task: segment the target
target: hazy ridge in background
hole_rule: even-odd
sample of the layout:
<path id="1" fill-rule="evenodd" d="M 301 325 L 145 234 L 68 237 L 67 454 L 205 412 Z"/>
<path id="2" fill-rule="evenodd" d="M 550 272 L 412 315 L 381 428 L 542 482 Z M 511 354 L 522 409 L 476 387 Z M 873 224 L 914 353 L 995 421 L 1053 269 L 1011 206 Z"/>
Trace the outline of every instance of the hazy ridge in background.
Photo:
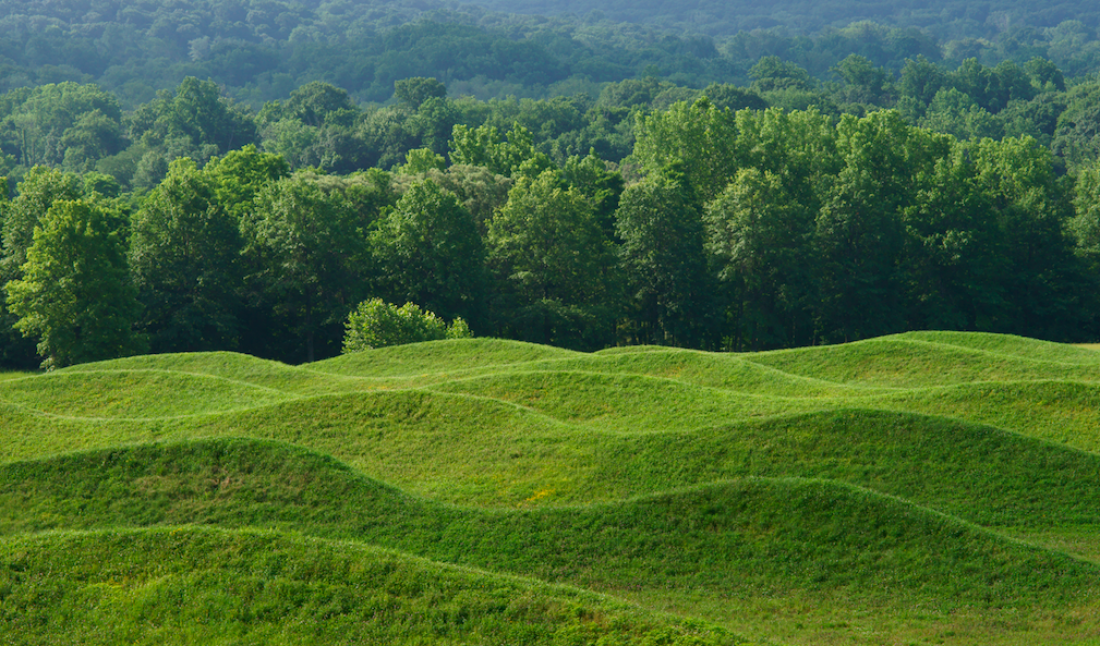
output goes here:
<path id="1" fill-rule="evenodd" d="M 699 0 L 691 2 L 679 2 L 668 0 L 611 0 L 595 3 L 590 0 L 458 0 L 464 4 L 483 7 L 498 12 L 551 16 L 570 14 L 583 19 L 602 19 L 672 28 L 715 36 L 731 35 L 740 31 L 779 28 L 789 35 L 809 35 L 826 28 L 842 28 L 854 22 L 872 21 L 885 26 L 923 28 L 943 39 L 974 37 L 990 38 L 1014 29 L 1054 27 L 1065 21 L 1078 21 L 1094 29 L 1100 12 L 1093 4 L 1074 1 L 1052 2 L 964 2 L 956 1 L 928 2 L 913 0 L 876 0 L 819 2 L 808 0 L 779 0 L 763 3 L 746 0 Z"/>
<path id="2" fill-rule="evenodd" d="M 144 0 L 101 0 L 74 2 L 2 0 L 0 4 L 0 91 L 66 81 L 97 84 L 115 93 L 126 108 L 151 100 L 157 90 L 174 87 L 187 76 L 214 80 L 237 99 L 258 107 L 265 101 L 284 98 L 302 84 L 319 79 L 344 88 L 359 101 L 385 101 L 392 95 L 393 81 L 412 76 L 435 76 L 454 91 L 484 98 L 514 96 L 538 98 L 599 91 L 595 84 L 652 76 L 701 89 L 712 82 L 748 84 L 748 71 L 761 57 L 776 56 L 800 65 L 819 78 L 833 78 L 829 69 L 852 53 L 897 72 L 907 59 L 923 56 L 952 68 L 972 57 L 989 66 L 1009 59 L 1021 64 L 1035 57 L 1049 58 L 1070 78 L 1100 69 L 1097 31 L 1100 9 L 1090 3 L 854 2 L 814 3 L 798 0 L 770 3 L 728 2 L 607 2 L 598 9 L 578 1 L 462 2 L 439 0 L 286 2 L 282 0 L 198 0 L 170 5 Z"/>

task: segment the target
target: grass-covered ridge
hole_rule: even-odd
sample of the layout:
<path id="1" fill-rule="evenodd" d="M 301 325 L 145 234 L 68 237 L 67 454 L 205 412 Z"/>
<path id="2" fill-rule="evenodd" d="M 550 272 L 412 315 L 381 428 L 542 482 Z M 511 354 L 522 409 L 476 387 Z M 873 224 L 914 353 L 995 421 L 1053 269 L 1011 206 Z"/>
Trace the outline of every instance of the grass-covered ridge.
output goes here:
<path id="1" fill-rule="evenodd" d="M 604 593 L 643 607 L 598 625 L 624 628 L 603 635 L 608 643 L 641 643 L 651 629 L 681 640 L 732 640 L 731 635 L 645 612 L 670 611 L 753 639 L 802 644 L 944 643 L 949 644 L 1083 643 L 1100 628 L 1092 614 L 1100 575 L 1100 352 L 1000 335 L 913 333 L 845 345 L 766 353 L 726 355 L 664 348 L 623 348 L 587 354 L 500 340 L 455 340 L 388 348 L 296 368 L 226 353 L 131 358 L 0 380 L 0 553 L 38 550 L 43 564 L 62 543 L 84 551 L 100 534 L 120 543 L 166 540 L 177 532 L 222 542 L 278 542 L 286 569 L 309 569 L 314 552 L 361 545 L 367 560 L 423 558 L 427 573 L 460 566 Z M 430 639 L 419 632 L 444 621 L 418 598 L 385 602 L 411 619 L 393 642 L 496 643 L 484 633 L 452 626 Z M 460 614 L 495 626 L 493 635 L 517 635 L 489 594 L 418 590 Z M 241 557 L 225 572 L 214 566 L 170 584 L 202 588 L 227 576 L 263 582 L 264 560 Z M 348 588 L 312 581 L 307 584 L 280 582 L 307 606 L 336 595 L 352 617 L 365 601 Z M 549 624 L 586 634 L 533 630 L 527 643 L 595 643 L 597 636 L 540 600 Z M 222 614 L 225 631 L 288 643 L 310 643 L 280 624 Z M 91 584 L 60 564 L 36 584 L 84 599 Z M 4 606 L 29 591 L 6 575 L 0 556 L 0 630 L 17 624 Z M 139 598 L 151 617 L 174 594 L 169 588 Z M 69 640 L 79 623 L 61 623 L 48 639 Z"/>
<path id="2" fill-rule="evenodd" d="M 333 459 L 274 443 L 237 440 L 213 440 L 78 454 L 44 461 L 5 465 L 0 476 L 11 487 L 0 522 L 0 534 L 12 534 L 63 528 L 98 529 L 120 526 L 207 524 L 234 527 L 271 527 L 332 538 L 361 540 L 449 561 L 613 589 L 634 586 L 675 588 L 710 587 L 716 592 L 787 589 L 842 581 L 855 597 L 874 587 L 874 598 L 883 600 L 915 590 L 950 595 L 972 604 L 1004 606 L 1044 604 L 1081 596 L 1100 572 L 1100 566 L 1021 544 L 901 500 L 829 481 L 797 478 L 745 478 L 600 505 L 493 512 L 452 506 L 414 497 L 360 475 Z M 997 571 L 996 589 L 989 590 L 988 571 Z M 1080 505 L 1095 508 L 1095 500 Z"/>
<path id="3" fill-rule="evenodd" d="M 279 643 L 494 644 L 655 643 L 700 646 L 743 643 L 725 631 L 656 614 L 578 590 L 442 564 L 353 542 L 332 542 L 264 531 L 233 531 L 177 527 L 152 530 L 57 533 L 0 540 L 0 635 L 6 644 L 80 643 L 85 644 L 208 644 Z"/>

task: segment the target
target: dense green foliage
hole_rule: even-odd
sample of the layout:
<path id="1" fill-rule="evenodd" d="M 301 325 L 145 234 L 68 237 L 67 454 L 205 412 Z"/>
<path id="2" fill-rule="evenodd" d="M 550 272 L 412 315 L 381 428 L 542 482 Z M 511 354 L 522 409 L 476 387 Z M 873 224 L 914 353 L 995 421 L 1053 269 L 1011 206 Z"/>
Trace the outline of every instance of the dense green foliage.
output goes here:
<path id="1" fill-rule="evenodd" d="M 122 635 L 173 642 L 180 622 L 200 611 L 208 619 L 194 636 L 260 636 L 273 643 L 329 642 L 339 630 L 385 640 L 497 643 L 738 643 L 710 621 L 755 639 L 798 644 L 870 644 L 938 641 L 946 644 L 1085 643 L 1093 636 L 1100 518 L 1097 406 L 1100 353 L 1013 337 L 968 333 L 916 333 L 824 348 L 732 355 L 648 346 L 589 354 L 495 339 L 450 340 L 375 349 L 295 368 L 228 352 L 141 356 L 0 380 L 0 631 L 11 638 L 50 644 L 87 633 L 108 618 L 128 632 L 102 632 L 105 643 Z M 639 603 L 640 608 L 546 583 L 577 586 Z M 672 609 L 689 623 L 650 613 L 653 609 Z"/>
<path id="2" fill-rule="evenodd" d="M 232 287 L 239 282 L 241 245 L 239 226 L 217 195 L 215 175 L 200 172 L 190 158 L 181 158 L 173 162 L 166 177 L 150 194 L 133 218 L 131 234 L 131 268 L 144 305 L 142 327 L 151 331 L 151 349 L 155 352 L 171 348 L 196 351 L 235 346 L 238 332 L 236 295 Z"/>
<path id="3" fill-rule="evenodd" d="M 140 0 L 100 0 L 95 3 L 0 1 L 3 90 L 69 81 L 97 83 L 123 96 L 122 104 L 133 107 L 190 76 L 212 79 L 253 104 L 286 96 L 294 88 L 320 79 L 348 89 L 357 99 L 380 101 L 389 97 L 395 80 L 433 76 L 462 91 L 481 96 L 568 94 L 580 88 L 650 73 L 700 87 L 712 82 L 745 82 L 748 70 L 763 56 L 775 55 L 800 64 L 819 77 L 850 54 L 860 54 L 894 70 L 920 55 L 955 65 L 973 56 L 990 65 L 1009 58 L 1021 64 L 1035 56 L 1046 57 L 1075 76 L 1098 69 L 1097 10 L 1084 2 L 1060 2 L 1039 7 L 1023 2 L 813 2 L 789 0 L 764 5 L 745 2 L 648 3 L 604 2 L 597 12 L 571 1 L 505 2 L 498 0 L 459 3 L 445 0 L 346 3 L 330 0 L 316 2 L 199 0 L 167 5 Z M 89 132 L 105 132 L 102 119 L 87 123 Z M 551 19 L 516 14 L 559 14 Z"/>
<path id="4" fill-rule="evenodd" d="M 469 328 L 463 319 L 457 318 L 449 325 L 430 311 L 421 310 L 416 304 L 408 303 L 400 307 L 386 303 L 379 299 L 372 299 L 359 304 L 349 315 L 343 345 L 343 353 L 360 352 L 380 347 L 454 338 L 467 338 L 471 336 Z"/>
<path id="5" fill-rule="evenodd" d="M 1096 298 L 1100 84 L 1083 73 L 1096 68 L 1092 13 L 1053 7 L 1040 15 L 1020 6 L 908 9 L 876 5 L 813 8 L 787 3 L 738 13 L 737 24 L 715 18 L 712 4 L 687 15 L 674 6 L 608 7 L 603 17 L 539 19 L 492 13 L 472 5 L 381 3 L 250 6 L 210 1 L 171 9 L 145 3 L 36 3 L 8 11 L 8 92 L 0 96 L 0 166 L 16 196 L 2 206 L 2 283 L 22 280 L 34 230 L 56 200 L 87 199 L 108 216 L 126 250 L 141 309 L 126 315 L 136 343 L 157 351 L 230 349 L 297 362 L 339 353 L 347 313 L 368 298 L 418 305 L 447 319 L 461 316 L 475 332 L 582 348 L 641 342 L 716 349 L 785 347 L 927 328 L 1009 332 L 1062 340 L 1090 340 L 1100 335 L 1100 302 Z M 0 314 L 4 364 L 29 367 L 46 328 L 25 322 L 28 340 L 15 327 L 22 317 L 5 304 Z M 650 22 L 677 16 L 677 34 L 613 21 Z M 777 18 L 796 5 L 805 22 L 787 24 Z M 778 28 L 744 33 L 749 24 Z"/>
<path id="6" fill-rule="evenodd" d="M 58 101 L 70 120 L 17 141 L 14 167 L 18 194 L 3 207 L 4 282 L 21 280 L 34 231 L 56 200 L 87 199 L 115 225 L 114 237 L 128 245 L 130 273 L 143 309 L 126 315 L 133 331 L 156 352 L 232 349 L 284 360 L 311 360 L 340 352 L 346 317 L 356 304 L 372 298 L 415 304 L 448 320 L 461 316 L 476 333 L 589 349 L 638 342 L 713 349 L 773 348 L 857 339 L 914 329 L 984 330 L 1082 342 L 1100 336 L 1097 261 L 1096 126 L 1089 120 L 1100 94 L 1090 80 L 1068 88 L 1060 71 L 1044 60 L 986 67 L 972 59 L 952 72 L 922 59 L 908 61 L 899 78 L 855 55 L 836 68 L 843 84 L 821 84 L 795 64 L 768 57 L 754 65 L 750 89 L 714 84 L 700 92 L 651 78 L 608 84 L 597 97 L 481 101 L 449 95 L 436 79 L 413 77 L 396 83 L 394 105 L 362 108 L 338 87 L 314 81 L 252 116 L 206 81 L 189 80 L 129 114 L 113 110 L 122 142 L 96 153 L 86 146 L 78 158 L 53 151 L 46 143 L 75 136 L 85 115 L 101 114 L 111 96 L 92 86 L 65 84 L 9 93 L 13 116 Z M 7 327 L 4 357 L 9 365 L 31 366 L 29 345 Z M 11 327 L 28 314 L 9 307 L 4 318 Z M 23 324 L 41 342 L 45 327 Z"/>
<path id="7" fill-rule="evenodd" d="M 976 0 L 968 2 L 937 0 L 922 2 L 907 0 L 870 0 L 862 2 L 812 2 L 805 0 L 779 0 L 764 5 L 743 0 L 705 0 L 688 5 L 652 0 L 632 1 L 610 0 L 593 9 L 590 3 L 579 0 L 463 0 L 468 3 L 510 12 L 550 15 L 571 13 L 582 16 L 594 14 L 623 22 L 671 25 L 695 33 L 725 34 L 778 27 L 788 32 L 814 32 L 826 27 L 843 27 L 853 22 L 872 21 L 891 26 L 925 28 L 941 36 L 994 38 L 1002 34 L 1023 31 L 1023 26 L 1035 28 L 1053 27 L 1065 21 L 1077 21 L 1094 29 L 1100 23 L 1100 13 L 1093 6 L 1071 0 L 1059 0 L 1041 5 L 1020 0 Z"/>
<path id="8" fill-rule="evenodd" d="M 0 3 L 0 281 L 0 365 L 51 372 L 0 374 L 0 641 L 50 643 L 741 644 L 741 638 L 796 644 L 936 643 L 960 646 L 1095 642 L 1100 545 L 1100 354 L 981 330 L 1079 342 L 1100 337 L 1100 12 L 1081 3 L 771 3 L 606 3 L 595 13 L 569 0 L 340 2 L 92 0 Z M 700 351 L 792 348 L 732 355 Z"/>
<path id="9" fill-rule="evenodd" d="M 22 278 L 8 282 L 5 288 L 10 313 L 20 318 L 14 326 L 26 335 L 39 338 L 38 351 L 44 358 L 43 367 L 55 367 L 128 355 L 140 351 L 140 341 L 131 329 L 139 307 L 129 277 L 123 242 L 105 210 L 83 201 L 56 200 L 35 228 L 33 242 L 26 252 L 27 260 L 22 266 Z"/>

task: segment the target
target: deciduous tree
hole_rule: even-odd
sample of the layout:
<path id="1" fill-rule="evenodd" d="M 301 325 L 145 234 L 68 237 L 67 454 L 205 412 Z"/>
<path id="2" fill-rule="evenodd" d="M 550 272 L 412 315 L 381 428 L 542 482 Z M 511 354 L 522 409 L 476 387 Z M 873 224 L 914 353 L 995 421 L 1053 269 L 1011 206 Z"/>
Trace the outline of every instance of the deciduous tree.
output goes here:
<path id="1" fill-rule="evenodd" d="M 900 331 L 904 326 L 901 276 L 898 267 L 903 240 L 900 210 L 910 200 L 911 176 L 930 159 L 927 151 L 911 138 L 910 129 L 895 111 L 875 112 L 860 120 L 846 114 L 838 126 L 838 150 L 845 164 L 828 193 L 817 218 L 814 240 L 815 251 L 821 263 L 818 278 L 819 291 L 816 308 L 819 329 L 824 339 L 831 341 L 849 341 Z"/>
<path id="2" fill-rule="evenodd" d="M 752 168 L 741 169 L 722 194 L 708 205 L 705 220 L 707 228 L 707 246 L 726 292 L 729 305 L 725 335 L 731 347 L 756 350 L 804 343 L 813 338 L 811 310 L 816 261 L 811 246 L 814 229 L 814 211 L 790 193 L 780 175 Z"/>
<path id="3" fill-rule="evenodd" d="M 703 246 L 703 226 L 700 206 L 678 166 L 674 164 L 623 191 L 618 211 L 617 232 L 622 242 L 619 251 L 632 304 L 640 321 L 639 340 L 650 343 L 699 347 L 705 345 L 708 325 L 711 321 L 713 285 L 709 281 Z"/>
<path id="4" fill-rule="evenodd" d="M 82 200 L 59 200 L 51 206 L 40 226 L 35 229 L 33 243 L 28 250 L 22 278 L 6 283 L 9 308 L 19 319 L 15 326 L 26 335 L 37 338 L 39 354 L 44 358 L 43 367 L 50 368 L 129 355 L 141 351 L 141 340 L 133 331 L 139 307 L 127 267 L 124 242 L 118 231 L 110 227 L 111 220 L 104 211 Z"/>
<path id="5" fill-rule="evenodd" d="M 217 188 L 212 178 L 198 170 L 193 160 L 182 158 L 173 162 L 165 179 L 151 192 L 133 219 L 130 260 L 134 278 L 144 310 L 142 325 L 149 335 L 152 350 L 157 352 L 203 351 L 235 348 L 237 340 L 241 273 L 238 259 L 241 243 L 238 223 L 217 198 Z"/>
<path id="6" fill-rule="evenodd" d="M 411 187 L 378 223 L 370 239 L 378 273 L 378 288 L 393 302 L 409 301 L 422 304 L 426 308 L 447 318 L 458 316 L 481 320 L 485 284 L 485 249 L 473 218 L 453 194 L 443 191 L 434 181 L 426 180 Z"/>
<path id="7" fill-rule="evenodd" d="M 594 216 L 592 204 L 582 194 L 564 184 L 558 171 L 547 170 L 534 178 L 520 177 L 510 192 L 508 202 L 490 222 L 487 238 L 491 267 L 496 276 L 499 298 L 498 311 L 503 317 L 498 326 L 500 332 L 532 341 L 583 347 L 598 347 L 609 340 L 617 299 L 610 243 L 603 234 Z"/>
<path id="8" fill-rule="evenodd" d="M 721 192 L 732 178 L 739 164 L 737 129 L 733 113 L 715 107 L 704 97 L 691 104 L 678 102 L 666 112 L 639 117 L 636 130 L 637 141 L 634 150 L 634 156 L 648 173 L 655 173 L 674 162 L 680 162 L 687 181 L 700 203 L 705 203 Z"/>
<path id="9" fill-rule="evenodd" d="M 335 353 L 340 336 L 339 327 L 354 304 L 366 295 L 370 271 L 367 232 L 382 205 L 390 199 L 384 177 L 378 177 L 380 171 L 373 175 L 339 178 L 304 172 L 267 184 L 257 196 L 255 208 L 243 218 L 241 225 L 248 282 L 256 305 L 263 303 L 281 317 L 303 343 L 306 361 L 314 361 L 319 350 L 327 354 Z"/>

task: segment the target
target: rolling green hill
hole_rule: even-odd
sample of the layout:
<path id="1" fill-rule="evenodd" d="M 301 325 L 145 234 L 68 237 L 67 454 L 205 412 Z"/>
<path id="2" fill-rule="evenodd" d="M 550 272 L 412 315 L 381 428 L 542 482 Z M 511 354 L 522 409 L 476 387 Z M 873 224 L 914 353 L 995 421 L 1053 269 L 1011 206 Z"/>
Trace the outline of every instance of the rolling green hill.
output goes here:
<path id="1" fill-rule="evenodd" d="M 1100 352 L 1015 337 L 959 333 L 911 333 L 838 346 L 728 355 L 656 347 L 618 348 L 590 354 L 492 339 L 453 340 L 387 348 L 296 367 L 225 353 L 138 357 L 0 379 L 0 636 L 7 643 L 402 643 L 705 644 L 753 642 L 791 644 L 1098 644 L 1100 570 Z"/>

